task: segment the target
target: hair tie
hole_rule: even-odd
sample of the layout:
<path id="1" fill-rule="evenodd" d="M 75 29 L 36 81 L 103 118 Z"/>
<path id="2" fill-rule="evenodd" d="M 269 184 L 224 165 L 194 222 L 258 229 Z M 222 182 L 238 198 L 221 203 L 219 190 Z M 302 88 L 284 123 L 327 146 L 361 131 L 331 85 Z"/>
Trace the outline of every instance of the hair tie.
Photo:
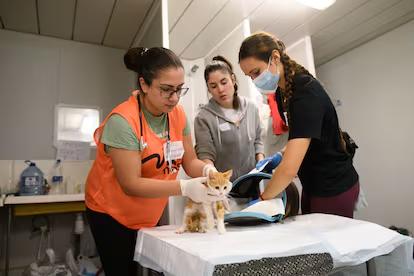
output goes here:
<path id="1" fill-rule="evenodd" d="M 141 56 L 145 55 L 145 53 L 150 49 L 146 48 L 143 48 L 142 53 L 141 51 Z"/>

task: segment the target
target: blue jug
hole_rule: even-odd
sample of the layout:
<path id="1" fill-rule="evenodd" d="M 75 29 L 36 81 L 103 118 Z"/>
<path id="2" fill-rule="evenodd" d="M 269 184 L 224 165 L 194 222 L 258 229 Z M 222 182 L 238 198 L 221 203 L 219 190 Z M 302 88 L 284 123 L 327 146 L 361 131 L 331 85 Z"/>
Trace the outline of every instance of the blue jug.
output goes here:
<path id="1" fill-rule="evenodd" d="M 41 195 L 45 194 L 44 175 L 42 171 L 37 167 L 35 163 L 29 160 L 24 161 L 28 166 L 21 174 L 20 178 L 19 187 L 19 195 L 26 196 L 37 195 Z"/>

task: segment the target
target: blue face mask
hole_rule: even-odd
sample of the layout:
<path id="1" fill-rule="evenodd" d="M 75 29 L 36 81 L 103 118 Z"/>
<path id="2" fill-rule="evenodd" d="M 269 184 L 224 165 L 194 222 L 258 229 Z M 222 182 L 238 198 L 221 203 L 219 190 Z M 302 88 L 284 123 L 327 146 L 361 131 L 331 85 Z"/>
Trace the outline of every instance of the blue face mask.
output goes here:
<path id="1" fill-rule="evenodd" d="M 267 69 L 263 71 L 260 75 L 253 80 L 253 82 L 257 88 L 259 88 L 261 93 L 264 94 L 271 94 L 275 92 L 278 86 L 279 79 L 280 77 L 279 73 L 276 73 L 274 76 L 269 70 L 271 57 L 270 56 Z"/>

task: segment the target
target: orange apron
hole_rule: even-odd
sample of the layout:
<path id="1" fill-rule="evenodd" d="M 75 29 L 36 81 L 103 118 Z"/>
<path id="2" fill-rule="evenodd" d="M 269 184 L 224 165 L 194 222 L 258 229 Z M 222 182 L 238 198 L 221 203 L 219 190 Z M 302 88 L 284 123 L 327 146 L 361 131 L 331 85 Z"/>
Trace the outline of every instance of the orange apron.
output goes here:
<path id="1" fill-rule="evenodd" d="M 143 227 L 152 227 L 156 225 L 159 220 L 168 201 L 168 197 L 158 198 L 144 198 L 126 195 L 122 189 L 116 178 L 111 158 L 105 153 L 104 146 L 100 141 L 101 135 L 106 122 L 112 114 L 118 114 L 127 120 L 138 139 L 141 137 L 137 97 L 130 96 L 128 100 L 116 107 L 105 119 L 94 134 L 94 138 L 97 145 L 97 151 L 96 158 L 89 173 L 86 183 L 85 202 L 87 207 L 95 211 L 108 214 L 120 223 L 125 226 L 132 229 L 139 229 Z M 143 135 L 144 139 L 148 146 L 141 152 L 141 177 L 147 178 L 171 180 L 175 180 L 179 169 L 183 159 L 174 160 L 172 167 L 174 172 L 170 173 L 169 167 L 164 156 L 163 144 L 167 141 L 158 137 L 151 129 L 142 112 Z M 183 141 L 183 132 L 186 122 L 185 114 L 181 106 L 177 105 L 169 114 L 169 129 L 171 142 L 178 141 Z"/>

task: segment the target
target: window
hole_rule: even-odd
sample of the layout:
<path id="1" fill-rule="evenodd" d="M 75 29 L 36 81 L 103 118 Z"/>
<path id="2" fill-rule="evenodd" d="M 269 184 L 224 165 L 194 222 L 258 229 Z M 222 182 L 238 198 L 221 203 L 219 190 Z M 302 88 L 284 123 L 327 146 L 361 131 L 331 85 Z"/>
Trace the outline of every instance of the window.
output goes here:
<path id="1" fill-rule="evenodd" d="M 55 108 L 55 133 L 54 142 L 56 147 L 60 141 L 79 142 L 88 142 L 92 147 L 96 145 L 93 138 L 93 134 L 95 130 L 99 125 L 100 121 L 100 109 L 94 107 L 90 107 L 71 105 L 58 104 Z"/>

